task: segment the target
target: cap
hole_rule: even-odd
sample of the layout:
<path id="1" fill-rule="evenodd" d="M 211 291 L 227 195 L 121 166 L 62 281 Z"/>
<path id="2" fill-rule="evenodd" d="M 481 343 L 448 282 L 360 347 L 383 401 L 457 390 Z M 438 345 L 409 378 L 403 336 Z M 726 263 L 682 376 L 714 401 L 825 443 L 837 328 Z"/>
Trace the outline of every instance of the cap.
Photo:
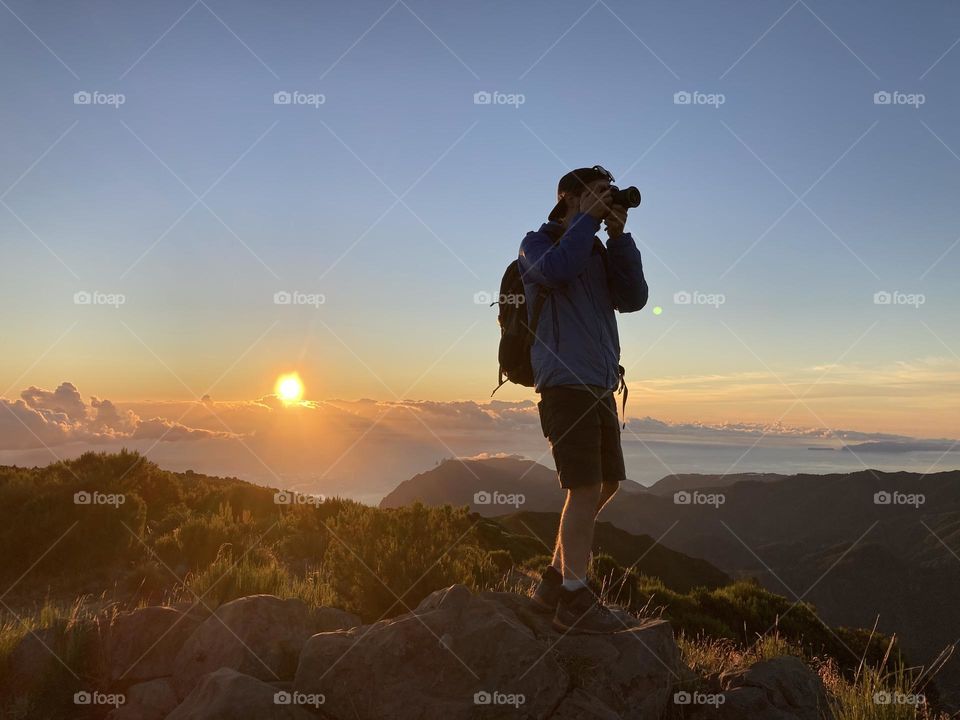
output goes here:
<path id="1" fill-rule="evenodd" d="M 605 179 L 613 183 L 614 177 L 603 166 L 596 165 L 591 167 L 578 168 L 567 173 L 559 179 L 557 191 L 557 202 L 547 218 L 552 221 L 560 220 L 566 213 L 566 206 L 562 196 L 567 193 L 579 194 L 585 186 L 598 180 Z"/>

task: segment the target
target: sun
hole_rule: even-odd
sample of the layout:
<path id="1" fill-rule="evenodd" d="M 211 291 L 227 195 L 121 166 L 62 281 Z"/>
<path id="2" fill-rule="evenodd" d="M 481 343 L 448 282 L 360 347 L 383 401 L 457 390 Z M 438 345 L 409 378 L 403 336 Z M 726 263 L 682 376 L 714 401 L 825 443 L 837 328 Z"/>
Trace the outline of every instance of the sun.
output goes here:
<path id="1" fill-rule="evenodd" d="M 303 397 L 304 387 L 302 382 L 298 374 L 294 372 L 280 376 L 277 380 L 275 387 L 275 392 L 278 397 L 285 402 L 290 403 L 298 402 Z"/>

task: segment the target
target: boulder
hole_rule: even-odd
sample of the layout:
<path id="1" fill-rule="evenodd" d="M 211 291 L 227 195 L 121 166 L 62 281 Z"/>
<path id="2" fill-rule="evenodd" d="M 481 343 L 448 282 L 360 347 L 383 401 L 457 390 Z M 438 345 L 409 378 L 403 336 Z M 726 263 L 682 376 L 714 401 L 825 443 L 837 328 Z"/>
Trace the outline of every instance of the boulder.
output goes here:
<path id="1" fill-rule="evenodd" d="M 550 720 L 622 720 L 622 716 L 618 714 L 599 700 L 580 689 L 576 689 L 566 696 L 554 714 L 550 716 Z"/>
<path id="2" fill-rule="evenodd" d="M 6 675 L 0 683 L 5 691 L 11 695 L 26 694 L 45 677 L 60 667 L 57 656 L 61 649 L 62 635 L 51 628 L 42 628 L 26 633 L 14 647 L 6 661 L 7 670 Z"/>
<path id="3" fill-rule="evenodd" d="M 724 674 L 720 678 L 721 685 L 725 690 L 722 695 L 724 701 L 714 710 L 702 710 L 699 716 L 727 720 L 739 720 L 748 716 L 752 720 L 828 720 L 832 717 L 825 689 L 818 675 L 798 657 L 782 656 L 757 663 L 744 670 Z"/>
<path id="4" fill-rule="evenodd" d="M 108 669 L 111 682 L 121 686 L 171 675 L 175 672 L 177 654 L 184 643 L 200 624 L 202 617 L 199 613 L 179 610 L 172 607 L 152 606 L 120 614 L 114 621 L 109 631 L 107 646 Z"/>
<path id="5" fill-rule="evenodd" d="M 617 607 L 610 608 L 621 620 L 624 629 L 607 635 L 591 635 L 572 633 L 560 635 L 553 630 L 551 615 L 534 612 L 527 598 L 511 593 L 481 593 L 509 609 L 551 647 L 558 660 L 571 676 L 573 686 L 582 689 L 592 699 L 590 706 L 602 705 L 617 716 L 626 719 L 656 717 L 670 703 L 672 685 L 683 680 L 685 670 L 669 623 L 659 619 L 640 619 Z"/>
<path id="6" fill-rule="evenodd" d="M 178 699 L 171 682 L 166 677 L 130 686 L 125 693 L 125 703 L 114 710 L 107 716 L 107 720 L 164 720 L 170 711 L 178 705 Z"/>
<path id="7" fill-rule="evenodd" d="M 202 677 L 196 686 L 172 712 L 166 716 L 166 720 L 317 720 L 317 716 L 304 707 L 290 703 L 291 695 L 267 683 L 229 668 L 222 668 Z"/>
<path id="8" fill-rule="evenodd" d="M 196 684 L 201 676 L 225 667 L 262 680 L 275 681 L 292 678 L 297 667 L 298 657 L 305 641 L 318 630 L 330 630 L 358 625 L 359 619 L 348 613 L 330 607 L 312 611 L 299 599 L 282 599 L 269 595 L 255 595 L 237 599 L 223 605 L 199 625 L 186 641 L 177 655 L 174 685 L 180 698 L 184 697 Z"/>
<path id="9" fill-rule="evenodd" d="M 295 690 L 325 695 L 324 715 L 338 719 L 363 720 L 387 717 L 402 720 L 436 716 L 445 718 L 504 717 L 543 718 L 552 717 L 657 720 L 668 702 L 673 665 L 680 661 L 670 626 L 662 621 L 642 621 L 623 613 L 625 630 L 605 636 L 559 635 L 550 627 L 550 617 L 533 612 L 529 599 L 509 593 L 486 592 L 475 594 L 460 584 L 429 595 L 412 613 L 352 630 L 317 634 L 303 648 L 294 683 Z"/>

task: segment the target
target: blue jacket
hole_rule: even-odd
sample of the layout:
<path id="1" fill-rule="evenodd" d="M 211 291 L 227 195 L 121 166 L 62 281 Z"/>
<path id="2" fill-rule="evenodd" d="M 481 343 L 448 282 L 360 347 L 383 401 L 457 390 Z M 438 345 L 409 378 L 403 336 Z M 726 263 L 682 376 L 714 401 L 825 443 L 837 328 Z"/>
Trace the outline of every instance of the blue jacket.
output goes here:
<path id="1" fill-rule="evenodd" d="M 552 289 L 541 311 L 531 356 L 536 391 L 556 385 L 592 385 L 613 389 L 619 384 L 620 343 L 614 309 L 623 313 L 641 310 L 648 301 L 648 287 L 644 277 L 640 252 L 629 232 L 607 242 L 606 251 L 597 236 L 601 221 L 586 214 L 578 214 L 556 243 L 561 226 L 557 223 L 545 223 L 537 232 L 529 232 L 522 241 L 519 252 L 519 269 L 523 278 L 528 316 L 532 321 L 534 303 L 541 288 Z"/>

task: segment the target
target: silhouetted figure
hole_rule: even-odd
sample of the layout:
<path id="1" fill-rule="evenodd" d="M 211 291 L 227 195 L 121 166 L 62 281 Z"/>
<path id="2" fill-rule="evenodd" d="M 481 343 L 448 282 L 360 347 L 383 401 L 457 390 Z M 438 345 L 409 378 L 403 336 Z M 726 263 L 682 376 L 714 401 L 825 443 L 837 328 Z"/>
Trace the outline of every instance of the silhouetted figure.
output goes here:
<path id="1" fill-rule="evenodd" d="M 560 178 L 556 205 L 539 231 L 528 233 L 520 245 L 519 262 L 530 320 L 538 295 L 545 293 L 531 351 L 534 387 L 541 396 L 538 406 L 543 433 L 550 443 L 561 487 L 567 491 L 552 563 L 546 570 L 533 598 L 539 609 L 555 613 L 553 624 L 558 630 L 600 633 L 623 629 L 620 621 L 603 606 L 586 583 L 596 517 L 626 479 L 615 396 L 618 387 L 626 394 L 615 311 L 634 312 L 643 308 L 649 298 L 640 255 L 632 236 L 624 231 L 628 208 L 610 203 L 612 176 L 600 166 L 574 170 Z M 608 237 L 606 245 L 596 236 L 604 220 Z"/>

